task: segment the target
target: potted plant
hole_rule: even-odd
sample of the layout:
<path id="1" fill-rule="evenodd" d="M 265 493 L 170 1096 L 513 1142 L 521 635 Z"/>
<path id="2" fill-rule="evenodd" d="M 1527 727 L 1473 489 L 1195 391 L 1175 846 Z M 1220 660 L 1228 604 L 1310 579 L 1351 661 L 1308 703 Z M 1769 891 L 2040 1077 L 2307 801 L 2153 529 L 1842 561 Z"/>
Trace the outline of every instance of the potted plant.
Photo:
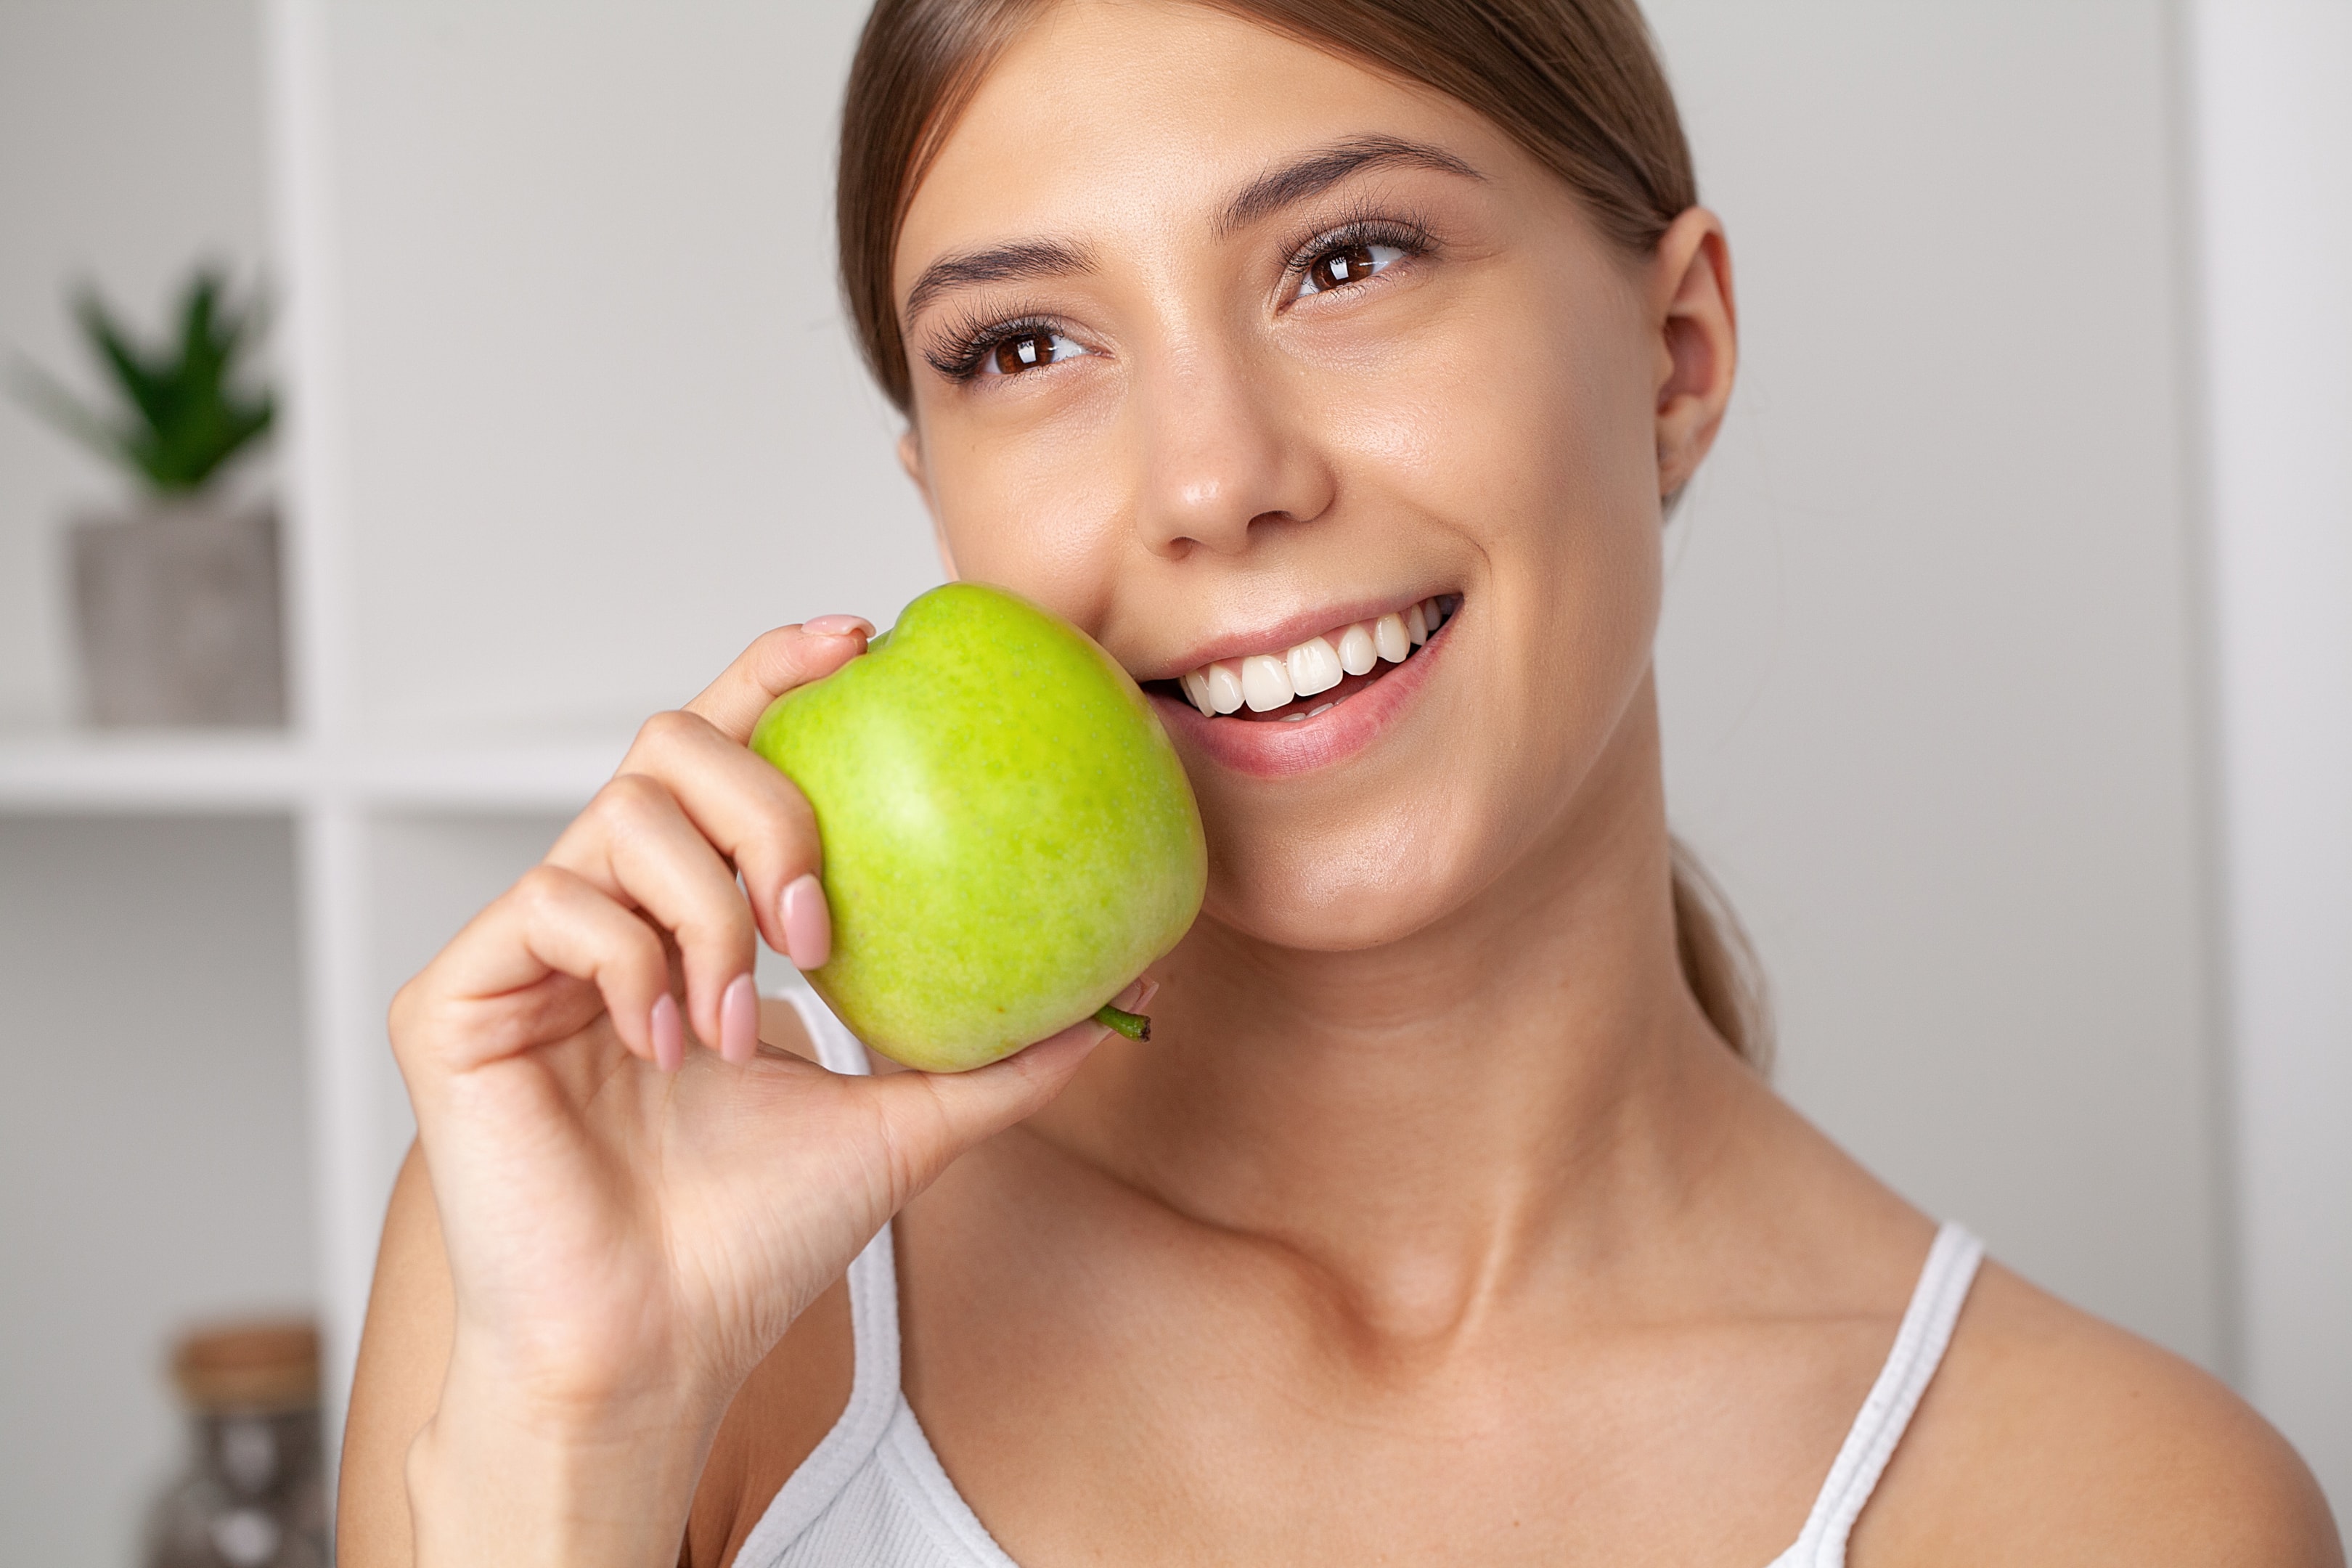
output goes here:
<path id="1" fill-rule="evenodd" d="M 258 334 L 257 310 L 231 301 L 218 270 L 199 268 L 182 293 L 176 341 L 151 346 L 133 341 L 93 288 L 79 289 L 74 306 L 79 325 L 120 405 L 110 413 L 93 411 L 34 366 L 19 366 L 19 395 L 58 427 L 131 475 L 142 497 L 128 513 L 78 518 L 70 528 L 71 573 L 87 715 L 97 725 L 279 725 L 285 714 L 280 558 L 276 514 L 266 500 L 233 499 L 224 479 L 233 458 L 266 435 L 275 413 L 268 388 L 241 385 L 240 363 Z"/>

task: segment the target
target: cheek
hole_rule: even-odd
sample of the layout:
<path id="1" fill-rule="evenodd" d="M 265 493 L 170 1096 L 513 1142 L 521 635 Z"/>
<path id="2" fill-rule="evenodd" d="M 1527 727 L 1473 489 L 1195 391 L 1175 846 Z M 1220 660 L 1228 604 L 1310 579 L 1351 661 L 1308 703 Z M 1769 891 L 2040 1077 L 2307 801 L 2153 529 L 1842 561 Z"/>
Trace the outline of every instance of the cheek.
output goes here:
<path id="1" fill-rule="evenodd" d="M 1272 940 L 1307 946 L 1360 946 L 1394 939 L 1448 911 L 1529 855 L 1591 804 L 1596 766 L 1626 725 L 1648 668 L 1663 581 L 1654 441 L 1638 320 L 1605 289 L 1588 298 L 1530 305 L 1523 292 L 1477 310 L 1455 309 L 1401 354 L 1325 383 L 1318 437 L 1367 519 L 1402 520 L 1424 564 L 1442 560 L 1475 603 L 1475 633 L 1449 654 L 1444 695 L 1395 739 L 1400 757 L 1357 773 L 1357 787 L 1277 805 L 1246 788 L 1203 797 L 1218 851 L 1210 907 L 1220 919 Z"/>
<path id="2" fill-rule="evenodd" d="M 1341 367 L 1311 390 L 1319 441 L 1341 469 L 1341 489 L 1385 497 L 1466 537 L 1488 554 L 1527 558 L 1654 545 L 1658 514 L 1650 370 L 1634 301 L 1598 261 L 1568 277 L 1531 275 L 1498 264 L 1434 319 L 1370 362 Z"/>
<path id="3" fill-rule="evenodd" d="M 1475 686 L 1511 714 L 1507 735 L 1490 743 L 1517 753 L 1516 777 L 1561 763 L 1613 719 L 1647 664 L 1662 590 L 1661 522 L 1649 364 L 1637 305 L 1607 272 L 1580 289 L 1505 275 L 1456 303 L 1384 363 L 1317 401 L 1345 413 L 1325 420 L 1322 437 L 1366 511 L 1405 518 L 1436 550 L 1443 536 L 1486 625 Z"/>
<path id="4" fill-rule="evenodd" d="M 927 478 L 937 517 L 961 578 L 1009 587 L 1082 626 L 1098 626 L 1108 606 L 1123 545 L 1123 465 L 1111 459 L 1109 420 L 1064 420 L 1027 426 L 926 410 L 925 418 Z"/>
<path id="5" fill-rule="evenodd" d="M 1488 352 L 1497 370 L 1479 418 L 1453 420 L 1453 439 L 1475 474 L 1475 510 L 1466 513 L 1493 564 L 1492 595 L 1502 667 L 1490 677 L 1512 710 L 1500 768 L 1506 789 L 1519 796 L 1572 792 L 1615 731 L 1649 666 L 1662 595 L 1663 553 L 1649 368 L 1633 308 L 1612 289 L 1598 289 L 1581 297 L 1558 290 L 1525 313 L 1526 331 L 1495 336 Z"/>

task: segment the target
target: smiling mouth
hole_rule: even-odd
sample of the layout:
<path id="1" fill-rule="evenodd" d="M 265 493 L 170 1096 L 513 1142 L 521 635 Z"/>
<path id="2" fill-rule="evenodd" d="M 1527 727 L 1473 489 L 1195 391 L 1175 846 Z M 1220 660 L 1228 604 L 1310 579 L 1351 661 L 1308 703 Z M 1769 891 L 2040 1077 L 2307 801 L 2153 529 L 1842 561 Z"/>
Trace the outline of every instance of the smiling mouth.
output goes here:
<path id="1" fill-rule="evenodd" d="M 1340 705 L 1412 658 L 1459 610 L 1460 596 L 1447 595 L 1419 601 L 1402 611 L 1344 626 L 1282 650 L 1212 661 L 1173 680 L 1152 680 L 1145 689 L 1188 700 L 1206 718 L 1228 717 L 1249 721 L 1302 721 Z"/>

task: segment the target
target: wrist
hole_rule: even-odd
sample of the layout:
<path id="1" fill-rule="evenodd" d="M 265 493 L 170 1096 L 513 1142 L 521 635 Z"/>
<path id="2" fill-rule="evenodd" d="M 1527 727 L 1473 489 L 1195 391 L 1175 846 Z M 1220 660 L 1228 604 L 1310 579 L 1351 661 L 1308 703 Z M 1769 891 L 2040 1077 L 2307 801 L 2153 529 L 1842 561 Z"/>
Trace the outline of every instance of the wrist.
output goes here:
<path id="1" fill-rule="evenodd" d="M 597 1410 L 551 1409 L 540 1401 L 462 1380 L 454 1366 L 438 1409 L 411 1446 L 405 1468 L 418 1568 L 448 1568 L 475 1563 L 522 1568 L 538 1563 L 576 1568 L 674 1568 L 696 1486 L 719 1414 L 689 1400 L 632 1399 Z"/>

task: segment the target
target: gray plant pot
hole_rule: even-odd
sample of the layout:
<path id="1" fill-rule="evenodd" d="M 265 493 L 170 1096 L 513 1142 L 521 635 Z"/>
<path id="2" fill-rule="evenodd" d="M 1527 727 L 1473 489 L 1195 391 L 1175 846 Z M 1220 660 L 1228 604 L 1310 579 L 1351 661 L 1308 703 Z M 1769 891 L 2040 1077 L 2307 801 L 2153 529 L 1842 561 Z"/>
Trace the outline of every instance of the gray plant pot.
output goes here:
<path id="1" fill-rule="evenodd" d="M 71 556 L 87 718 L 100 726 L 280 726 L 286 721 L 280 560 L 276 514 L 266 505 L 228 506 L 199 500 L 156 504 L 137 516 L 80 519 L 71 527 Z"/>

